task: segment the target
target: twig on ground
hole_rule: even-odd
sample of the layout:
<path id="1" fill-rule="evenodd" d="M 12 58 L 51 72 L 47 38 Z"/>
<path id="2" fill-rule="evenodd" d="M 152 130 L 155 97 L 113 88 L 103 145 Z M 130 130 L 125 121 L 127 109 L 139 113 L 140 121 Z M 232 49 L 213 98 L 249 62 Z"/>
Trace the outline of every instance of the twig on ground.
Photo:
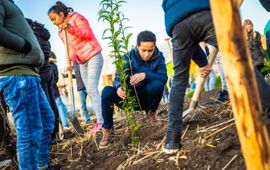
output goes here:
<path id="1" fill-rule="evenodd" d="M 227 121 L 214 125 L 201 130 L 197 130 L 197 133 L 202 133 L 207 132 L 214 129 L 215 128 L 220 126 L 231 122 L 235 120 L 234 118 L 232 119 L 231 119 Z"/>
<path id="2" fill-rule="evenodd" d="M 162 140 L 157 146 L 156 148 L 157 150 L 161 148 L 162 145 L 165 141 L 166 137 L 164 136 Z"/>
<path id="3" fill-rule="evenodd" d="M 235 124 L 233 123 L 232 123 L 228 125 L 210 134 L 203 138 L 202 141 L 204 141 L 210 137 L 224 130 L 233 125 Z"/>
<path id="4" fill-rule="evenodd" d="M 235 156 L 220 170 L 225 170 L 237 157 L 237 155 L 233 155 Z"/>
<path id="5" fill-rule="evenodd" d="M 182 134 L 181 139 L 183 139 L 189 127 L 189 125 L 187 125 L 186 129 L 184 131 L 183 136 Z"/>

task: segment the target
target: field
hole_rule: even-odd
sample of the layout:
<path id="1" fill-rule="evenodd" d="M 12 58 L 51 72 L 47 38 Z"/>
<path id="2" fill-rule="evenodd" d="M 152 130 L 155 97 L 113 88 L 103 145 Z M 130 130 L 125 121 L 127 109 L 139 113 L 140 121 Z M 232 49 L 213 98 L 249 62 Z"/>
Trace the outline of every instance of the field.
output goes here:
<path id="1" fill-rule="evenodd" d="M 161 149 L 164 142 L 164 137 L 166 133 L 167 121 L 167 105 L 160 105 L 158 112 L 160 123 L 157 125 L 152 125 L 147 122 L 145 116 L 138 113 L 136 119 L 144 125 L 137 134 L 140 138 L 140 143 L 133 145 L 129 136 L 129 131 L 124 118 L 118 115 L 115 121 L 115 139 L 108 149 L 98 150 L 98 144 L 103 134 L 99 133 L 94 135 L 89 132 L 83 137 L 70 136 L 70 138 L 64 140 L 56 145 L 52 146 L 51 154 L 52 164 L 61 164 L 62 169 L 84 170 L 93 169 L 99 170 L 104 169 L 128 169 L 130 170 L 141 169 L 203 169 L 207 170 L 214 169 L 245 169 L 245 164 L 241 153 L 240 146 L 235 126 L 232 112 L 229 103 L 222 103 L 218 105 L 214 104 L 218 91 L 212 91 L 203 93 L 201 102 L 199 103 L 200 107 L 188 115 L 184 120 L 184 125 L 182 133 L 182 148 L 177 155 L 169 156 L 164 154 Z M 13 169 L 17 166 L 14 160 L 13 164 L 5 169 Z M 187 108 L 189 103 L 187 98 L 184 108 Z M 89 131 L 90 125 L 84 126 L 84 128 Z M 5 157 L 0 157 L 0 159 L 7 158 L 7 154 Z M 268 128 L 270 127 L 268 122 Z"/>

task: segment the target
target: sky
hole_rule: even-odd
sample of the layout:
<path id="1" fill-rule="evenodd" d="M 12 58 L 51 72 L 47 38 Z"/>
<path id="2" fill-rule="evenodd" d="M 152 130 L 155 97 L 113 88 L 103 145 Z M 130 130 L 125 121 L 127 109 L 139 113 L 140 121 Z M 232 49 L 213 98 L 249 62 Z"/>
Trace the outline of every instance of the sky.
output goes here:
<path id="1" fill-rule="evenodd" d="M 125 0 L 128 2 L 123 5 L 121 9 L 125 15 L 130 21 L 126 23 L 126 26 L 131 26 L 130 33 L 133 33 L 130 44 L 136 45 L 136 36 L 140 31 L 149 30 L 155 33 L 157 37 L 157 45 L 164 53 L 169 55 L 169 51 L 164 39 L 168 37 L 165 31 L 164 20 L 164 13 L 161 6 L 163 0 Z M 47 15 L 48 9 L 55 4 L 56 0 L 14 0 L 26 17 L 30 18 L 44 24 L 46 28 L 50 31 L 51 35 L 50 41 L 52 46 L 52 49 L 56 54 L 58 58 L 58 65 L 61 70 L 65 67 L 65 49 L 63 44 L 57 34 L 58 28 L 52 24 Z M 113 69 L 112 60 L 107 57 L 110 50 L 107 46 L 108 41 L 102 40 L 102 33 L 108 26 L 102 21 L 98 21 L 98 12 L 100 8 L 99 6 L 100 0 L 61 0 L 65 5 L 73 8 L 75 12 L 77 12 L 83 15 L 87 18 L 92 29 L 103 49 L 102 53 L 104 57 L 105 61 L 103 69 L 103 74 L 110 73 Z M 263 33 L 264 27 L 270 17 L 269 13 L 267 13 L 257 0 L 245 0 L 240 8 L 242 19 L 251 19 L 253 22 L 255 30 Z"/>

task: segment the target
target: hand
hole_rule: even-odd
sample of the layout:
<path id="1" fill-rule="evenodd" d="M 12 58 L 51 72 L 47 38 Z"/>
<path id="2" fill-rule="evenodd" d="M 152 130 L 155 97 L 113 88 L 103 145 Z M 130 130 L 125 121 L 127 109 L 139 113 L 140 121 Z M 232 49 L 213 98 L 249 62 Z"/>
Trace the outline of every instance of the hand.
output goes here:
<path id="1" fill-rule="evenodd" d="M 200 68 L 200 74 L 202 78 L 207 78 L 208 74 L 209 75 L 211 71 L 211 66 L 207 65 L 205 66 Z"/>
<path id="2" fill-rule="evenodd" d="M 61 30 L 68 29 L 69 29 L 70 25 L 71 24 L 67 23 L 64 22 L 63 24 L 59 25 L 59 27 Z"/>
<path id="3" fill-rule="evenodd" d="M 130 80 L 130 84 L 133 85 L 135 85 L 139 83 L 144 80 L 146 76 L 145 73 L 136 73 L 138 74 L 133 74 L 135 75 L 131 76 Z"/>
<path id="4" fill-rule="evenodd" d="M 68 71 L 72 72 L 73 70 L 73 66 L 67 66 L 66 69 L 66 71 Z"/>
<path id="5" fill-rule="evenodd" d="M 126 98 L 125 91 L 124 93 L 120 87 L 117 89 L 117 94 L 120 98 L 125 99 Z"/>

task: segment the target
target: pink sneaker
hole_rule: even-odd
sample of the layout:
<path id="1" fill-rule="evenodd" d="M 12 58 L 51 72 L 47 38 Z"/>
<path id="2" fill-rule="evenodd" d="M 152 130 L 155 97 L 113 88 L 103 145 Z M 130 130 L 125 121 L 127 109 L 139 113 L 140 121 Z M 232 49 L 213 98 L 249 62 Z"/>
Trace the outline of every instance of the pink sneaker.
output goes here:
<path id="1" fill-rule="evenodd" d="M 92 130 L 93 134 L 94 133 L 98 132 L 102 130 L 102 124 L 98 123 L 96 123 Z"/>

